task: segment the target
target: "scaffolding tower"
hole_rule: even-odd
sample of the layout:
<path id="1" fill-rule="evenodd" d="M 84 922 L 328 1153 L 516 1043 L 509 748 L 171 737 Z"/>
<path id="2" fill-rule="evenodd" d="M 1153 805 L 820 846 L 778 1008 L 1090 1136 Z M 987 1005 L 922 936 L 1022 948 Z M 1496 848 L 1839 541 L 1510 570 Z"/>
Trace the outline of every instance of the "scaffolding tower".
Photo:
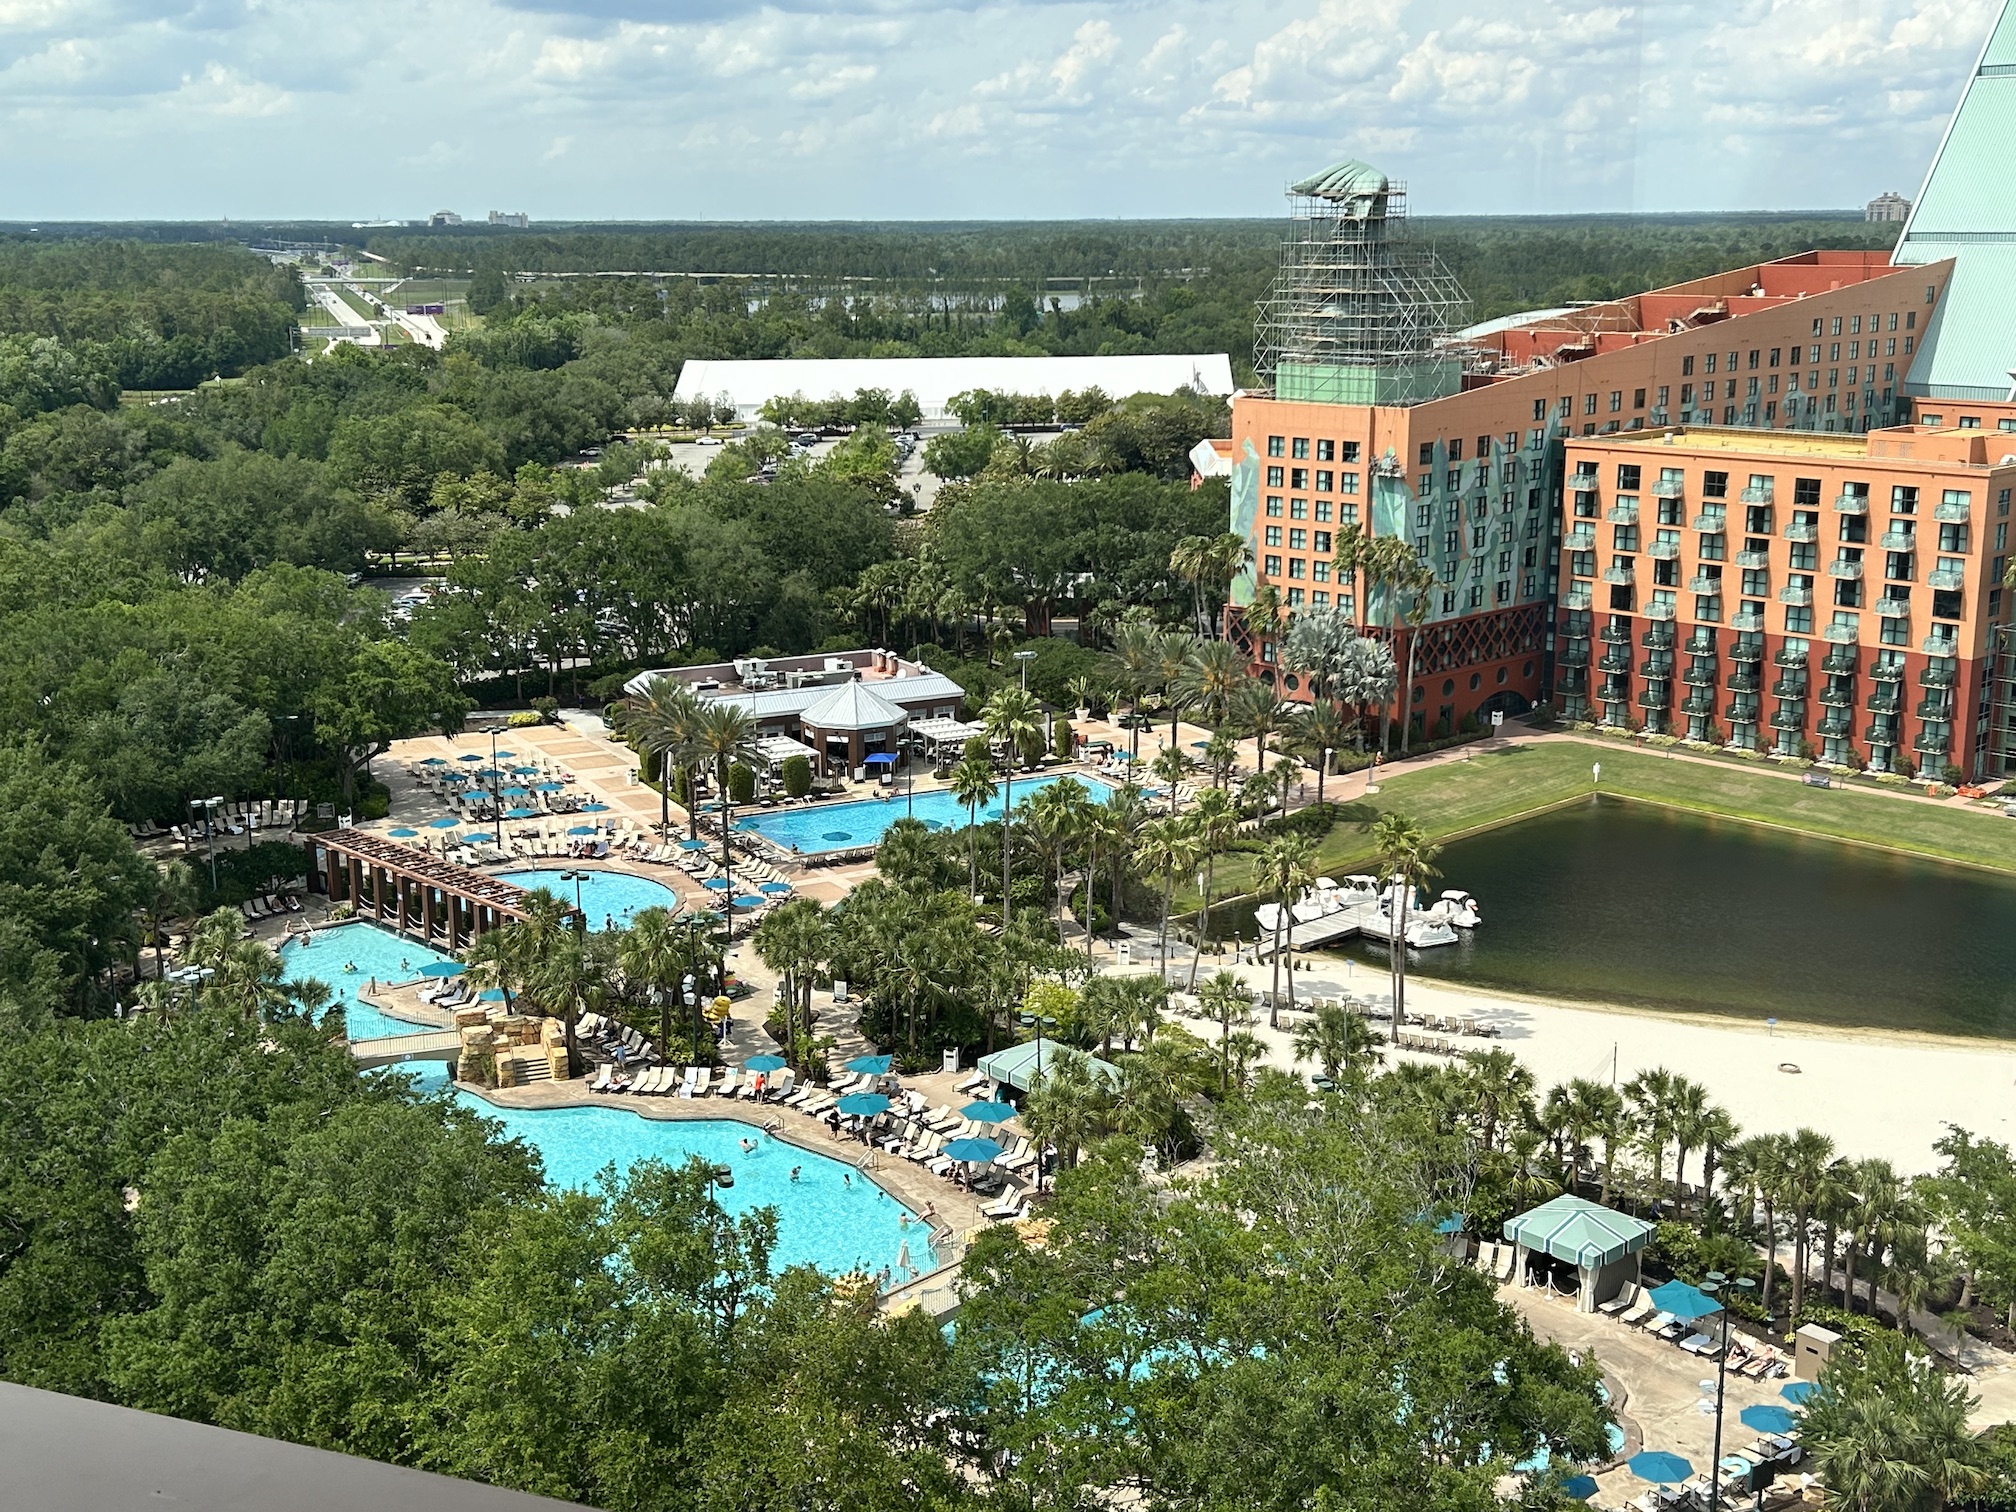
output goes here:
<path id="1" fill-rule="evenodd" d="M 1256 369 L 1280 400 L 1407 406 L 1456 392 L 1460 386 L 1464 359 L 1447 341 L 1466 316 L 1468 297 L 1431 248 L 1408 237 L 1404 188 L 1362 162 L 1346 161 L 1289 187 L 1290 219 L 1282 248 L 1280 271 L 1262 307 L 1256 330 Z"/>

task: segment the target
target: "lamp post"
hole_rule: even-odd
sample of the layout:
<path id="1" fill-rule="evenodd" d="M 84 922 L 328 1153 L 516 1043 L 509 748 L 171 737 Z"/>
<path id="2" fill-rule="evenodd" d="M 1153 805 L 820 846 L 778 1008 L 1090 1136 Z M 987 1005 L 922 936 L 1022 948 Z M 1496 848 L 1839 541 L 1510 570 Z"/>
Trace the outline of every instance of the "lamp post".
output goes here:
<path id="1" fill-rule="evenodd" d="M 204 811 L 206 843 L 212 892 L 217 892 L 217 877 L 215 861 L 214 813 L 227 800 L 221 795 L 207 798 L 188 800 L 188 806 L 192 811 L 200 808 Z"/>
<path id="2" fill-rule="evenodd" d="M 583 904 L 582 885 L 589 875 L 584 869 L 569 869 L 560 872 L 560 879 L 564 881 L 572 881 L 575 886 L 577 903 L 574 924 L 577 935 L 586 933 L 586 919 Z"/>
<path id="3" fill-rule="evenodd" d="M 1720 1512 L 1721 1449 L 1726 1371 L 1731 1314 L 1725 1301 L 1722 1307 L 1721 1347 L 1717 1363 L 1715 1421 L 1710 1476 L 1709 1512 Z M 1709 1271 L 1699 1290 L 1720 1301 L 1724 1287 L 1732 1287 L 1741 1295 L 1755 1289 L 1755 1283 L 1747 1278 L 1736 1278 L 1733 1282 L 1720 1271 Z"/>
<path id="4" fill-rule="evenodd" d="M 1032 1094 L 1040 1083 L 1042 1072 L 1043 1048 L 1046 1028 L 1055 1028 L 1059 1021 L 1055 1016 L 1024 1013 L 1021 1017 L 1023 1024 L 1034 1027 L 1036 1052 L 1035 1063 L 1030 1082 L 1030 1090 Z M 1036 1170 L 1037 1174 L 1037 1193 L 1040 1197 L 1043 1190 L 1044 1158 L 1039 1142 Z"/>
<path id="5" fill-rule="evenodd" d="M 1021 650 L 1013 653 L 1013 658 L 1019 665 L 1020 687 L 1022 691 L 1027 692 L 1027 672 L 1029 663 L 1035 658 L 1036 652 L 1029 650 Z"/>
<path id="6" fill-rule="evenodd" d="M 500 791 L 501 775 L 498 767 L 497 750 L 497 731 L 494 726 L 490 731 L 491 758 L 490 762 L 491 788 L 493 803 L 493 821 L 501 825 L 503 810 Z"/>

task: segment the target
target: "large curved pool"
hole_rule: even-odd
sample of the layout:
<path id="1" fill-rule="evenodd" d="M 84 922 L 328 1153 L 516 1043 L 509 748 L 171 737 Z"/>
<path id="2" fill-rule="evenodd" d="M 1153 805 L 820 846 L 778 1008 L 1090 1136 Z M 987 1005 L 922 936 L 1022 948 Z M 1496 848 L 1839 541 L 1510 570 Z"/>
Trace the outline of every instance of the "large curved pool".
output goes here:
<path id="1" fill-rule="evenodd" d="M 569 904 L 574 903 L 578 884 L 580 903 L 591 931 L 627 927 L 637 912 L 653 907 L 679 908 L 679 898 L 674 890 L 654 880 L 621 872 L 590 870 L 584 872 L 580 883 L 562 879 L 563 868 L 544 868 L 499 873 L 499 880 L 527 889 L 545 889 Z"/>
<path id="2" fill-rule="evenodd" d="M 677 1121 L 645 1118 L 622 1104 L 533 1110 L 503 1108 L 458 1088 L 451 1094 L 468 1109 L 502 1125 L 505 1136 L 523 1139 L 540 1153 L 548 1180 L 558 1187 L 590 1188 L 602 1168 L 613 1165 L 620 1176 L 646 1158 L 682 1165 L 689 1157 L 732 1168 L 735 1185 L 717 1191 L 723 1207 L 735 1215 L 766 1205 L 778 1210 L 778 1240 L 773 1265 L 811 1264 L 831 1274 L 889 1271 L 888 1285 L 896 1285 L 936 1265 L 925 1225 L 904 1205 L 843 1161 L 807 1151 L 733 1120 Z M 400 1067 L 426 1087 L 447 1086 L 445 1067 L 432 1064 Z M 757 1141 L 753 1152 L 740 1148 L 744 1138 Z"/>
<path id="3" fill-rule="evenodd" d="M 360 921 L 319 928 L 305 939 L 299 937 L 283 942 L 279 952 L 287 981 L 319 980 L 329 987 L 335 1000 L 344 1008 L 347 1037 L 353 1041 L 376 1039 L 419 1032 L 432 1026 L 389 1017 L 357 996 L 372 979 L 382 983 L 408 982 L 418 977 L 425 966 L 453 958 L 373 924 Z"/>

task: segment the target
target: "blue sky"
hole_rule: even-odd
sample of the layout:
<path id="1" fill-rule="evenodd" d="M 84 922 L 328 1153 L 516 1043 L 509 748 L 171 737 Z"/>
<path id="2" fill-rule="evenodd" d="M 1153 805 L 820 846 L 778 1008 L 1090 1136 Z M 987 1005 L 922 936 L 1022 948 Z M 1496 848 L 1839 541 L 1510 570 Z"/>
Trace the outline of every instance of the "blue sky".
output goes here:
<path id="1" fill-rule="evenodd" d="M 1912 195 L 2001 0 L 1666 0 L 1644 5 L 1545 0 L 1157 0 L 1120 4 L 904 0 L 90 0 L 0 0 L 0 218 L 419 217 L 436 208 L 528 210 L 535 218 L 787 219 L 1274 215 L 1284 182 L 1345 155 L 1363 157 L 1410 183 L 1416 214 L 1855 206 L 1886 188 Z"/>

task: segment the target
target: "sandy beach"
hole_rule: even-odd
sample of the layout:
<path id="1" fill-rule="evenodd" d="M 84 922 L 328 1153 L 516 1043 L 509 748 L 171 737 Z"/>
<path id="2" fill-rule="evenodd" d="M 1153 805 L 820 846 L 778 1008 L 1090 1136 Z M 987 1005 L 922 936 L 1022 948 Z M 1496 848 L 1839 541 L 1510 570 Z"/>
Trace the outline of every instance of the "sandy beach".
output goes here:
<path id="1" fill-rule="evenodd" d="M 1811 1127 L 1831 1137 L 1844 1156 L 1887 1158 L 1905 1173 L 1929 1172 L 1939 1164 L 1932 1146 L 1950 1123 L 2003 1142 L 2016 1141 L 2016 1044 L 1782 1022 L 1774 1029 L 1708 1017 L 1545 1001 L 1442 986 L 1410 976 L 1406 996 L 1410 1015 L 1467 1015 L 1497 1028 L 1497 1038 L 1447 1036 L 1455 1048 L 1509 1048 L 1532 1069 L 1540 1090 L 1576 1077 L 1622 1084 L 1641 1071 L 1662 1066 L 1700 1081 L 1747 1133 Z M 1351 994 L 1385 1006 L 1388 980 L 1383 969 L 1332 958 L 1308 957 L 1295 973 L 1297 996 Z M 1284 1066 L 1291 1065 L 1288 1031 L 1269 1032 L 1263 1017 L 1254 1029 Z M 1265 963 L 1236 968 L 1256 988 L 1270 986 L 1274 969 Z M 1387 1048 L 1388 1059 L 1442 1060 Z M 1211 1038 L 1213 1027 L 1193 1022 L 1186 1026 Z M 1199 978 L 1220 965 L 1207 956 Z"/>

